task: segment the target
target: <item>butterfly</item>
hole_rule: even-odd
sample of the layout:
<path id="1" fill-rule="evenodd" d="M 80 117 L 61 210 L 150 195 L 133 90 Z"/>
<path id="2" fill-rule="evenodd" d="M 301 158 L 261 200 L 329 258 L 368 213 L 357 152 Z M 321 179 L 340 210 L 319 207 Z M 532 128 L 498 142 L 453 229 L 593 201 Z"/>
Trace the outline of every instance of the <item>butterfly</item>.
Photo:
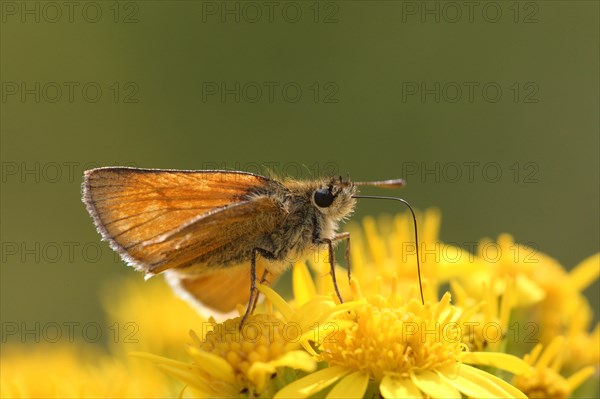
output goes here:
<path id="1" fill-rule="evenodd" d="M 83 200 L 101 236 L 128 264 L 145 273 L 147 277 L 163 273 L 178 295 L 202 307 L 228 314 L 239 304 L 249 303 L 243 321 L 250 314 L 258 298 L 257 281 L 273 280 L 283 273 L 293 260 L 305 257 L 311 250 L 327 248 L 336 295 L 342 300 L 335 277 L 334 247 L 339 241 L 351 239 L 349 233 L 338 231 L 339 224 L 352 214 L 358 198 L 375 198 L 357 195 L 357 186 L 368 185 L 399 188 L 405 184 L 403 179 L 357 183 L 339 178 L 327 178 L 304 181 L 294 180 L 280 181 L 251 173 L 235 171 L 142 169 L 125 167 L 107 167 L 85 171 L 83 186 Z"/>

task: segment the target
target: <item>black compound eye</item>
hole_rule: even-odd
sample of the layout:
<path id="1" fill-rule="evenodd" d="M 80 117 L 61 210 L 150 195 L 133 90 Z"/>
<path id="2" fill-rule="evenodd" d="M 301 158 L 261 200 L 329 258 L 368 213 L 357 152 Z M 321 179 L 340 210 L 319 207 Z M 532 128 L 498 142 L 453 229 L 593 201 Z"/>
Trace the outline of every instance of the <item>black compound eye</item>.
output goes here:
<path id="1" fill-rule="evenodd" d="M 317 189 L 314 194 L 314 200 L 317 206 L 321 207 L 322 208 L 328 207 L 332 204 L 334 200 L 334 196 L 330 190 L 328 189 Z"/>

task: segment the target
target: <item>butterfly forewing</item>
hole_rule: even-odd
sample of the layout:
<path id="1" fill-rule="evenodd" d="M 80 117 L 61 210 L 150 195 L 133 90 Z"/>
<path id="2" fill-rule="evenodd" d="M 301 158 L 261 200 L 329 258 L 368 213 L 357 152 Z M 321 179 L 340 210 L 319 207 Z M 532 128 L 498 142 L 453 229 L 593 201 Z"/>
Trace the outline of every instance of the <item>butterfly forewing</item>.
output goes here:
<path id="1" fill-rule="evenodd" d="M 222 257 L 226 254 L 234 258 L 245 250 L 246 259 L 250 258 L 250 247 L 241 243 L 249 244 L 256 241 L 259 236 L 275 229 L 281 218 L 283 210 L 278 202 L 269 196 L 261 196 L 245 202 L 233 204 L 216 212 L 207 214 L 193 220 L 185 227 L 180 230 L 168 234 L 158 242 L 145 243 L 135 249 L 144 254 L 154 254 L 153 259 L 159 259 L 148 266 L 151 273 L 158 273 L 171 268 L 186 268 L 200 262 L 204 255 L 208 255 L 218 252 L 216 256 L 211 259 L 212 263 L 226 264 Z M 234 242 L 238 244 L 226 251 L 222 251 L 225 245 Z"/>
<path id="2" fill-rule="evenodd" d="M 265 215 L 282 211 L 278 203 L 268 196 L 248 197 L 258 189 L 268 192 L 270 186 L 279 184 L 269 178 L 241 172 L 145 170 L 128 168 L 101 168 L 86 172 L 84 184 L 84 197 L 87 207 L 104 239 L 130 263 L 146 272 L 156 273 L 170 268 L 190 265 L 197 258 L 217 249 L 239 237 L 242 231 L 247 231 L 248 215 L 261 212 Z M 267 224 L 264 229 L 273 228 Z M 266 216 L 265 220 L 275 219 Z"/>

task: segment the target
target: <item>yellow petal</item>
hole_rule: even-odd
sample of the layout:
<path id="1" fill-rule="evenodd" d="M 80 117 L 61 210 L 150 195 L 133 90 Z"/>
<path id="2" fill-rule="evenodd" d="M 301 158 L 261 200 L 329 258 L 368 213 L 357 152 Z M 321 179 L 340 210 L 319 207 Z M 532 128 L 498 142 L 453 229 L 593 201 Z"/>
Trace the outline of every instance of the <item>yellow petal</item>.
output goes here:
<path id="1" fill-rule="evenodd" d="M 310 299 L 301 306 L 299 308 L 290 319 L 286 319 L 291 323 L 298 323 L 303 333 L 307 328 L 312 328 L 315 324 L 320 322 L 327 318 L 335 307 L 335 303 L 325 296 L 318 296 Z"/>
<path id="2" fill-rule="evenodd" d="M 368 374 L 361 372 L 354 372 L 342 378 L 340 382 L 337 383 L 327 396 L 328 399 L 345 398 L 362 398 L 368 386 L 369 378 Z"/>
<path id="3" fill-rule="evenodd" d="M 439 244 L 443 245 L 440 250 L 441 252 L 441 258 L 436 264 L 436 277 L 441 281 L 447 281 L 453 278 L 461 278 L 476 273 L 487 276 L 489 275 L 488 271 L 489 265 L 477 258 L 474 258 L 470 261 L 458 261 L 456 260 L 469 259 L 472 255 L 468 252 L 458 247 L 447 244 Z"/>
<path id="4" fill-rule="evenodd" d="M 143 359 L 149 360 L 155 363 L 160 364 L 167 364 L 176 367 L 182 367 L 184 368 L 190 366 L 188 363 L 184 363 L 173 359 L 167 358 L 149 353 L 143 352 L 134 352 L 129 353 L 130 356 Z"/>
<path id="5" fill-rule="evenodd" d="M 298 342 L 302 344 L 307 349 L 306 343 L 307 344 L 311 341 L 317 343 L 321 343 L 325 341 L 331 343 L 335 342 L 337 339 L 337 332 L 342 331 L 346 328 L 351 328 L 355 323 L 350 320 L 337 319 L 324 322 L 325 323 L 316 323 L 309 327 L 305 333 L 298 339 L 285 345 L 285 349 L 290 350 L 297 346 Z M 310 349 L 306 350 L 314 356 L 318 356 Z"/>
<path id="6" fill-rule="evenodd" d="M 336 381 L 349 373 L 349 370 L 338 366 L 333 366 L 313 373 L 291 383 L 276 393 L 274 397 L 275 399 L 298 398 L 305 398 L 314 394 L 336 382 Z"/>
<path id="7" fill-rule="evenodd" d="M 311 267 L 319 276 L 327 274 L 330 270 L 330 266 L 328 262 L 328 251 L 323 249 L 319 249 L 315 255 L 307 259 Z"/>
<path id="8" fill-rule="evenodd" d="M 517 298 L 516 301 L 519 305 L 524 306 L 531 305 L 536 303 L 542 300 L 546 295 L 544 291 L 540 286 L 523 274 L 517 274 L 515 281 L 515 287 L 516 285 L 515 293 Z"/>
<path id="9" fill-rule="evenodd" d="M 491 374 L 474 367 L 472 367 L 469 371 L 482 375 L 486 378 L 490 379 L 496 383 L 501 388 L 508 393 L 510 398 L 514 398 L 527 399 L 526 395 L 518 389 L 512 385 L 508 383 L 502 379 Z"/>
<path id="10" fill-rule="evenodd" d="M 158 364 L 157 367 L 167 374 L 183 382 L 194 389 L 195 392 L 201 397 L 210 397 L 215 395 L 215 392 L 211 389 L 208 381 L 204 380 L 196 373 L 166 364 Z M 231 388 L 230 392 L 235 394 L 235 390 Z"/>
<path id="11" fill-rule="evenodd" d="M 547 367 L 556 356 L 558 356 L 559 352 L 564 349 L 563 343 L 565 338 L 561 336 L 556 336 L 546 348 L 541 355 L 538 361 L 535 366 L 536 369 L 541 370 Z"/>
<path id="12" fill-rule="evenodd" d="M 483 375 L 472 370 L 473 367 L 462 363 L 458 368 L 453 367 L 443 367 L 436 370 L 441 377 L 456 388 L 462 393 L 469 397 L 478 398 L 506 398 L 511 399 L 510 394 L 500 387 L 491 379 Z"/>
<path id="13" fill-rule="evenodd" d="M 432 398 L 447 399 L 453 398 L 462 399 L 462 396 L 458 390 L 444 380 L 437 374 L 430 371 L 423 371 L 418 374 L 411 373 L 411 380 L 420 390 Z"/>
<path id="14" fill-rule="evenodd" d="M 574 286 L 578 291 L 582 291 L 598 278 L 600 274 L 600 252 L 585 259 L 574 268 L 573 268 L 569 274 L 569 278 Z"/>
<path id="15" fill-rule="evenodd" d="M 294 297 L 296 300 L 298 306 L 302 305 L 312 298 L 317 297 L 317 291 L 310 273 L 305 263 L 303 262 L 297 262 L 293 268 L 293 287 Z"/>
<path id="16" fill-rule="evenodd" d="M 312 344 L 308 341 L 312 338 L 306 338 L 306 333 L 300 340 L 302 346 L 311 356 L 318 357 L 319 355 L 311 345 Z M 291 344 L 287 344 L 284 348 L 284 350 L 289 350 L 288 347 L 295 348 L 295 343 L 293 347 Z"/>
<path id="17" fill-rule="evenodd" d="M 289 320 L 293 313 L 293 310 L 287 302 L 271 288 L 265 285 L 261 284 L 257 284 L 257 288 L 260 292 L 264 294 L 267 299 L 269 299 L 286 320 Z"/>
<path id="18" fill-rule="evenodd" d="M 519 358 L 510 354 L 495 352 L 467 352 L 462 355 L 461 359 L 464 363 L 488 366 L 495 367 L 512 373 L 518 375 L 527 374 L 531 371 L 531 367 L 526 362 Z"/>
<path id="19" fill-rule="evenodd" d="M 304 371 L 311 372 L 315 370 L 317 365 L 315 360 L 307 353 L 303 351 L 291 351 L 270 362 L 256 362 L 251 365 L 247 373 L 248 378 L 253 381 L 262 374 L 266 373 L 270 374 L 276 371 L 276 367 L 287 367 L 304 370 Z"/>
<path id="20" fill-rule="evenodd" d="M 510 253 L 510 250 L 513 249 L 515 244 L 512 235 L 505 233 L 503 233 L 498 236 L 497 242 L 499 246 L 501 249 L 502 253 Z"/>
<path id="21" fill-rule="evenodd" d="M 568 379 L 567 377 L 567 382 L 569 386 L 572 391 L 579 387 L 582 384 L 591 376 L 595 373 L 595 368 L 592 366 L 588 366 L 578 371 L 572 375 Z"/>
<path id="22" fill-rule="evenodd" d="M 380 384 L 380 392 L 383 397 L 387 399 L 405 398 L 406 399 L 422 399 L 423 397 L 421 392 L 409 378 L 401 378 L 396 376 L 386 375 L 383 378 Z"/>
<path id="23" fill-rule="evenodd" d="M 501 326 L 507 326 L 509 321 L 511 310 L 513 306 L 513 298 L 515 289 L 514 282 L 513 278 L 505 278 L 506 285 L 503 297 L 500 306 L 499 321 Z M 500 340 L 493 346 L 498 347 L 500 343 Z"/>
<path id="24" fill-rule="evenodd" d="M 235 377 L 233 368 L 226 360 L 214 354 L 202 351 L 195 347 L 189 347 L 188 349 L 190 356 L 196 360 L 196 367 L 197 367 L 217 380 L 225 381 L 231 383 L 235 383 Z"/>
<path id="25" fill-rule="evenodd" d="M 191 364 L 152 354 L 143 352 L 129 352 L 130 356 L 153 361 L 159 369 L 177 379 L 184 382 L 198 392 L 198 397 L 209 397 L 214 396 L 214 392 L 210 389 L 209 382 L 204 379 L 203 375 L 193 371 L 193 367 Z"/>
<path id="26" fill-rule="evenodd" d="M 300 369 L 307 372 L 311 372 L 315 370 L 317 366 L 316 361 L 310 355 L 303 351 L 291 351 L 282 356 L 277 359 L 270 362 L 273 365 L 277 367 L 290 367 L 296 369 Z"/>
<path id="27" fill-rule="evenodd" d="M 469 297 L 466 291 L 462 285 L 457 281 L 453 279 L 451 281 L 450 279 L 450 284 L 451 290 L 455 298 L 455 303 L 466 305 Z"/>
<path id="28" fill-rule="evenodd" d="M 333 297 L 337 297 L 334 291 L 334 286 L 333 281 L 331 276 L 329 264 L 326 264 L 327 267 L 325 272 L 317 272 L 316 281 L 315 279 L 318 288 L 318 292 L 329 294 Z M 349 292 L 347 283 L 341 284 L 346 280 L 342 278 L 348 271 L 336 265 L 335 268 L 337 279 L 337 284 L 343 298 L 349 299 L 350 292 Z"/>
<path id="29" fill-rule="evenodd" d="M 266 380 L 275 372 L 277 367 L 289 367 L 306 371 L 311 372 L 315 370 L 317 366 L 316 361 L 307 353 L 303 351 L 291 351 L 270 362 L 256 362 L 251 365 L 246 374 L 248 378 L 255 386 L 257 391 L 260 392 L 263 390 Z"/>
<path id="30" fill-rule="evenodd" d="M 387 252 L 386 246 L 384 241 L 379 233 L 377 227 L 376 219 L 370 216 L 366 216 L 363 220 L 363 226 L 367 243 L 368 249 L 372 259 L 376 265 L 380 265 L 384 263 Z"/>
<path id="31" fill-rule="evenodd" d="M 543 345 L 539 342 L 532 350 L 529 355 L 524 355 L 524 360 L 528 363 L 526 364 L 532 365 L 537 362 L 538 359 L 543 349 Z"/>
<path id="32" fill-rule="evenodd" d="M 441 225 L 441 211 L 437 208 L 433 207 L 425 210 L 423 217 L 423 223 L 422 242 L 430 243 L 439 242 L 439 233 Z"/>

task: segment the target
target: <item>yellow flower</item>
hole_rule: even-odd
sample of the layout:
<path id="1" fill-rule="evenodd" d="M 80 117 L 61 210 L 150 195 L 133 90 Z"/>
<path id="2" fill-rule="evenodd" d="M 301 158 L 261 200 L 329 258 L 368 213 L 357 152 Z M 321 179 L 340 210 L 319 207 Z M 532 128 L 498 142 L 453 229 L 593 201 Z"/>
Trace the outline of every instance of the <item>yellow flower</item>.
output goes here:
<path id="1" fill-rule="evenodd" d="M 352 275 L 359 281 L 365 293 L 383 291 L 384 295 L 390 291 L 389 282 L 393 276 L 397 276 L 399 288 L 402 292 L 411 292 L 410 297 L 420 298 L 418 282 L 416 254 L 413 220 L 409 213 L 401 213 L 394 216 L 382 215 L 377 218 L 366 216 L 360 225 L 356 223 L 349 223 L 348 230 L 351 235 L 351 253 Z M 485 269 L 484 263 L 479 259 L 458 246 L 440 242 L 439 237 L 441 214 L 437 208 L 429 208 L 422 215 L 417 211 L 417 218 L 419 241 L 419 255 L 425 299 L 437 300 L 440 285 L 458 276 Z M 328 275 L 329 267 L 326 256 L 320 256 L 318 261 L 311 260 L 311 265 L 322 278 L 318 282 L 319 292 L 327 292 L 332 283 Z M 339 284 L 343 294 L 349 295 L 350 291 L 344 279 L 338 279 L 344 284 Z M 343 276 L 344 269 L 339 274 Z"/>
<path id="2" fill-rule="evenodd" d="M 593 312 L 587 300 L 581 293 L 592 283 L 597 280 L 600 274 L 600 252 L 585 259 L 573 268 L 568 274 L 568 281 L 567 286 L 570 286 L 575 293 L 571 298 L 570 310 L 573 310 L 568 316 L 566 328 L 567 343 L 570 349 L 564 362 L 569 365 L 573 364 L 584 365 L 598 365 L 600 361 L 600 323 L 597 323 L 593 331 L 589 332 L 593 317 Z"/>
<path id="3" fill-rule="evenodd" d="M 112 356 L 83 343 L 67 345 L 47 345 L 37 344 L 35 349 L 31 348 L 26 349 L 3 346 L 0 364 L 0 397 L 5 398 L 128 398 L 158 398 L 173 397 L 177 395 L 178 389 L 156 368 L 143 364 L 138 360 Z"/>
<path id="4" fill-rule="evenodd" d="M 192 333 L 193 344 L 187 349 L 194 363 L 183 362 L 139 352 L 135 355 L 152 360 L 167 373 L 186 383 L 195 396 L 202 397 L 244 397 L 253 396 L 270 397 L 277 389 L 296 379 L 296 371 L 311 372 L 317 367 L 316 361 L 302 346 L 311 351 L 309 341 L 319 333 L 320 323 L 331 315 L 332 311 L 345 311 L 351 304 L 335 307 L 334 301 L 327 297 L 316 297 L 309 300 L 297 309 L 293 309 L 274 290 L 259 284 L 259 288 L 280 311 L 282 317 L 272 314 L 256 314 L 248 318 L 240 329 L 241 316 L 221 323 L 211 320 L 203 325 L 203 332 L 199 335 Z"/>
<path id="5" fill-rule="evenodd" d="M 104 286 L 101 295 L 102 300 L 107 317 L 107 324 L 113 327 L 114 335 L 109 343 L 114 354 L 125 355 L 134 350 L 158 353 L 175 357 L 185 355 L 185 351 L 181 343 L 186 341 L 188 337 L 187 331 L 191 328 L 202 325 L 205 320 L 194 309 L 175 295 L 173 291 L 162 278 L 155 278 L 145 281 L 141 278 L 125 278 L 112 281 Z M 182 328 L 181 322 L 185 322 L 185 328 Z"/>
<path id="6" fill-rule="evenodd" d="M 600 273 L 600 253 L 592 256 L 582 262 L 568 273 L 557 261 L 534 248 L 517 244 L 509 234 L 501 234 L 496 242 L 485 240 L 480 241 L 478 249 L 478 257 L 486 262 L 487 269 L 461 275 L 459 279 L 464 290 L 474 298 L 486 298 L 491 290 L 498 295 L 506 291 L 507 281 L 514 281 L 513 307 L 520 307 L 519 318 L 523 323 L 535 323 L 535 328 L 530 330 L 536 334 L 531 336 L 532 340 L 539 340 L 543 343 L 549 343 L 555 336 L 573 331 L 572 325 L 588 324 L 580 320 L 586 313 L 580 311 L 588 306 L 586 299 L 581 292 L 597 278 Z M 592 353 L 598 353 L 597 349 Z"/>
<path id="7" fill-rule="evenodd" d="M 600 363 L 600 323 L 597 323 L 594 329 L 590 332 L 588 331 L 593 317 L 589 304 L 585 302 L 576 311 L 568 327 L 565 344 L 567 347 L 567 351 L 565 355 L 565 366 L 569 369 L 577 369 L 583 366 L 594 366 L 598 367 Z"/>
<path id="8" fill-rule="evenodd" d="M 532 350 L 530 354 L 525 355 L 524 359 L 528 364 L 532 365 L 534 370 L 532 375 L 515 377 L 514 384 L 532 399 L 539 398 L 555 398 L 560 399 L 570 397 L 573 391 L 590 377 L 595 371 L 594 367 L 589 366 L 581 369 L 567 378 L 560 375 L 563 360 L 564 348 L 564 338 L 560 336 L 556 338 L 542 351 L 543 346 L 539 344 Z"/>
<path id="9" fill-rule="evenodd" d="M 164 353 L 185 352 L 179 348 L 185 334 L 181 334 L 181 321 L 186 320 L 186 324 L 198 323 L 199 317 L 188 305 L 173 296 L 172 291 L 159 279 L 145 283 L 140 279 L 126 279 L 113 282 L 107 287 L 103 295 L 107 317 L 105 330 L 110 351 L 101 350 L 86 342 L 77 340 L 68 344 L 37 344 L 31 348 L 24 348 L 20 345 L 3 345 L 0 371 L 0 396 L 10 398 L 82 398 L 175 397 L 181 389 L 181 385 L 172 381 L 153 365 L 132 358 L 127 354 L 133 350 L 155 350 Z"/>
<path id="10" fill-rule="evenodd" d="M 484 285 L 498 293 L 502 293 L 505 288 L 506 277 L 513 279 L 515 286 L 515 293 L 514 298 L 516 306 L 530 306 L 543 300 L 546 294 L 535 277 L 538 269 L 547 274 L 551 273 L 555 275 L 562 271 L 562 267 L 553 259 L 539 252 L 535 248 L 515 243 L 511 235 L 503 234 L 498 237 L 496 242 L 486 239 L 480 240 L 477 249 L 476 258 L 485 265 L 485 269 L 478 270 L 471 273 L 466 273 L 460 276 L 460 280 L 463 285 L 473 296 L 482 298 L 486 295 Z"/>
<path id="11" fill-rule="evenodd" d="M 572 324 L 581 325 L 586 324 L 587 320 L 577 320 L 586 316 L 589 308 L 587 299 L 582 294 L 583 290 L 598 278 L 600 271 L 600 254 L 596 254 L 587 258 L 569 272 L 562 269 L 550 270 L 542 268 L 536 270 L 533 278 L 545 292 L 545 297 L 535 309 L 536 317 L 543 327 L 540 338 L 543 343 L 547 344 L 557 335 L 562 335 L 573 329 Z"/>
<path id="12" fill-rule="evenodd" d="M 585 289 L 592 283 L 598 279 L 600 275 L 600 252 L 585 259 L 573 268 L 569 273 L 569 282 L 577 291 L 581 292 Z"/>
<path id="13" fill-rule="evenodd" d="M 175 296 L 162 280 L 112 283 L 103 294 L 109 329 L 119 341 L 110 343 L 110 354 L 79 343 L 68 346 L 38 346 L 34 352 L 3 346 L 0 364 L 0 397 L 8 397 L 246 397 L 406 397 L 447 398 L 478 397 L 570 397 L 580 391 L 594 397 L 597 393 L 589 378 L 598 369 L 600 354 L 600 325 L 592 326 L 593 312 L 582 291 L 600 275 L 600 253 L 590 257 L 568 272 L 554 259 L 518 244 L 506 233 L 495 242 L 482 240 L 477 255 L 439 241 L 440 212 L 429 208 L 419 220 L 419 244 L 426 303 L 420 301 L 411 217 L 407 215 L 364 219 L 363 228 L 352 227 L 352 279 L 349 285 L 343 266 L 338 268 L 338 285 L 346 302 L 340 304 L 333 290 L 326 253 L 310 261 L 315 279 L 304 262 L 297 263 L 293 270 L 294 299 L 288 302 L 269 287 L 259 285 L 259 290 L 267 299 L 265 311 L 252 315 L 240 329 L 240 317 L 218 323 L 213 319 L 205 320 Z M 521 359 L 524 346 L 510 345 L 512 326 L 523 322 L 537 325 L 542 343 Z M 186 351 L 181 343 L 188 328 L 196 330 Z M 448 282 L 455 302 L 451 305 L 449 292 L 437 298 Z M 135 349 L 135 356 L 152 360 L 156 365 L 125 355 Z M 512 386 L 502 378 L 507 372 L 515 375 Z"/>
<path id="14" fill-rule="evenodd" d="M 465 289 L 456 281 L 451 281 L 451 285 L 452 291 L 457 299 L 456 304 L 457 308 L 461 310 L 459 318 L 457 320 L 468 333 L 462 334 L 463 342 L 468 345 L 469 350 L 482 351 L 487 349 L 491 351 L 498 351 L 507 338 L 508 327 L 511 311 L 513 307 L 514 286 L 514 282 L 510 280 L 504 283 L 506 288 L 503 294 L 497 294 L 491 289 L 484 286 L 484 290 L 486 297 L 483 302 L 479 302 L 474 298 L 468 295 Z"/>
<path id="15" fill-rule="evenodd" d="M 361 300 L 352 307 L 351 316 L 345 314 L 334 319 L 338 327 L 334 334 L 323 337 L 318 343 L 319 357 L 330 366 L 289 384 L 276 394 L 275 398 L 308 397 L 330 388 L 327 397 L 363 397 L 370 384 L 376 384 L 382 396 L 388 398 L 427 396 L 437 398 L 461 397 L 461 393 L 473 397 L 502 397 L 506 398 L 525 397 L 521 392 L 503 380 L 465 363 L 480 364 L 498 367 L 520 374 L 526 373 L 529 367 L 516 357 L 500 353 L 468 353 L 466 347 L 462 342 L 462 331 L 459 323 L 452 321 L 457 311 L 450 303 L 450 295 L 446 293 L 440 302 L 429 302 L 424 305 L 417 299 L 404 300 L 398 295 L 396 279 L 391 283 L 392 294 L 388 296 L 374 295 L 368 299 L 363 297 L 357 282 L 353 278 L 352 285 L 355 297 Z"/>
<path id="16" fill-rule="evenodd" d="M 545 255 L 534 253 L 538 262 L 530 262 L 532 249 L 516 244 L 509 235 L 502 235 L 494 245 L 499 251 L 496 259 L 484 251 L 487 241 L 481 241 L 478 255 L 472 255 L 457 247 L 440 243 L 438 237 L 440 215 L 437 210 L 428 210 L 419 226 L 422 267 L 427 304 L 420 304 L 410 221 L 404 214 L 395 218 L 365 219 L 363 230 L 352 231 L 352 284 L 347 283 L 344 269 L 338 266 L 338 285 L 346 302 L 339 304 L 333 288 L 325 252 L 310 261 L 316 273 L 316 284 L 304 262 L 297 263 L 293 270 L 294 300 L 289 303 L 268 287 L 261 286 L 260 290 L 280 313 L 254 314 L 240 332 L 238 318 L 221 323 L 205 322 L 199 335 L 192 334 L 194 342 L 188 351 L 194 362 L 182 362 L 152 355 L 140 355 L 154 360 L 163 370 L 187 384 L 188 393 L 202 397 L 307 397 L 313 395 L 333 397 L 363 397 L 379 393 L 384 397 L 524 397 L 522 392 L 495 375 L 504 370 L 517 375 L 516 381 L 526 381 L 531 367 L 518 357 L 498 351 L 507 349 L 506 338 L 510 315 L 514 307 L 528 305 L 531 310 L 540 309 L 560 279 L 569 279 L 569 289 L 561 291 L 562 298 L 581 305 L 580 290 L 596 277 L 588 260 L 569 277 L 558 263 Z M 578 336 L 580 344 L 594 335 L 580 336 L 587 331 L 589 318 L 570 317 L 573 336 Z M 449 293 L 437 301 L 438 289 L 448 281 L 458 302 L 452 307 Z M 536 269 L 540 263 L 549 271 L 545 274 Z M 242 334 L 249 327 L 254 334 Z"/>

